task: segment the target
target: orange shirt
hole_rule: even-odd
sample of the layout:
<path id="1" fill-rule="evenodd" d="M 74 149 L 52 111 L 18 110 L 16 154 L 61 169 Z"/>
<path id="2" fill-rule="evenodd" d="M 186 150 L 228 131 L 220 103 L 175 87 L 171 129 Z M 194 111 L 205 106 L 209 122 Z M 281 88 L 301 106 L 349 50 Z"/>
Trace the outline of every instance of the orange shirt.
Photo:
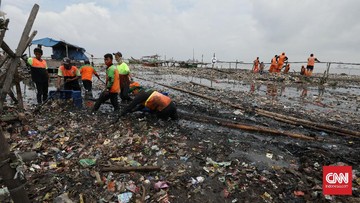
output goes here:
<path id="1" fill-rule="evenodd" d="M 283 64 L 285 60 L 286 56 L 284 55 L 280 55 L 279 57 L 278 64 Z"/>
<path id="2" fill-rule="evenodd" d="M 308 60 L 308 64 L 306 65 L 310 66 L 314 66 L 315 62 L 315 57 L 309 57 Z"/>
<path id="3" fill-rule="evenodd" d="M 73 77 L 80 76 L 80 73 L 77 67 L 75 66 L 70 66 L 72 67 L 68 70 L 62 65 L 61 67 L 60 65 L 58 72 L 58 76 L 69 77 Z"/>
<path id="4" fill-rule="evenodd" d="M 84 65 L 80 68 L 81 78 L 83 80 L 87 80 L 92 81 L 92 75 L 95 74 L 93 75 L 98 75 L 96 71 L 92 66 L 88 65 Z"/>

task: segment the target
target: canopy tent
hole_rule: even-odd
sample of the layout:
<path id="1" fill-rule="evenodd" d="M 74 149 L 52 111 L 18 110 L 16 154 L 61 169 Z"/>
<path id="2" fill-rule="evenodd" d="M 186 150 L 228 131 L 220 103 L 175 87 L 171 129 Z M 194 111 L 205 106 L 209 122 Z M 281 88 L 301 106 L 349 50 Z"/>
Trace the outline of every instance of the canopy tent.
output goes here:
<path id="1" fill-rule="evenodd" d="M 33 40 L 31 44 L 35 44 L 47 47 L 52 47 L 52 53 L 51 57 L 52 59 L 61 60 L 65 57 L 68 57 L 73 60 L 88 60 L 88 58 L 85 54 L 85 49 L 69 43 L 62 41 L 55 40 L 51 38 L 41 38 L 43 39 Z"/>

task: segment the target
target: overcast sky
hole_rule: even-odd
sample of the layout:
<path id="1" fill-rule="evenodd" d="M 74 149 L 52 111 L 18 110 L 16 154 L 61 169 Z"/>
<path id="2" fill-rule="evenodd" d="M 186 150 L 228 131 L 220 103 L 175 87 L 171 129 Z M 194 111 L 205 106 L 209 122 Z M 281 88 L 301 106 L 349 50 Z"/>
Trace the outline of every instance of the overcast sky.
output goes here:
<path id="1" fill-rule="evenodd" d="M 252 62 L 258 55 L 261 61 L 269 62 L 274 55 L 283 52 L 289 57 L 289 61 L 305 61 L 312 52 L 320 61 L 360 62 L 359 58 L 360 46 L 360 0 L 218 0 L 92 0 L 2 0 L 1 10 L 7 13 L 6 17 L 10 19 L 9 29 L 6 33 L 5 40 L 12 49 L 16 48 L 33 5 L 37 3 L 40 7 L 33 29 L 38 31 L 35 39 L 46 37 L 62 40 L 85 48 L 87 52 L 101 58 L 107 52 L 121 51 L 126 59 L 132 57 L 138 58 L 145 55 L 159 54 L 163 57 L 181 60 L 193 59 L 193 49 L 195 58 L 201 60 L 202 54 L 206 62 L 210 62 L 213 52 L 219 60 Z"/>

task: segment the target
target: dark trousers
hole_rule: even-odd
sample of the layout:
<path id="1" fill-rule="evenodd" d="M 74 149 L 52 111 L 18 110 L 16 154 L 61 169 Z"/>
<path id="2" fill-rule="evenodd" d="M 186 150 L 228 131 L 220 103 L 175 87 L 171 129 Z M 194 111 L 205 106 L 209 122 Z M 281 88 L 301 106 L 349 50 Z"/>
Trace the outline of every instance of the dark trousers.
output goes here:
<path id="1" fill-rule="evenodd" d="M 130 101 L 132 100 L 129 95 L 130 83 L 129 76 L 127 75 L 119 75 L 120 81 L 120 97 L 122 101 Z"/>
<path id="2" fill-rule="evenodd" d="M 102 103 L 103 103 L 109 99 L 110 99 L 112 106 L 113 104 L 114 110 L 114 111 L 118 111 L 120 108 L 119 109 L 118 97 L 117 99 L 118 95 L 119 94 L 115 93 L 103 92 L 97 100 L 94 105 L 93 110 L 93 111 L 97 111 L 100 107 Z"/>
<path id="3" fill-rule="evenodd" d="M 161 111 L 157 112 L 156 114 L 158 118 L 162 119 L 166 119 L 170 117 L 172 120 L 176 120 L 178 119 L 177 110 L 176 106 L 174 102 L 171 102 L 166 108 Z"/>
<path id="4" fill-rule="evenodd" d="M 81 88 L 79 84 L 78 80 L 74 80 L 76 81 L 65 82 L 64 86 L 64 90 L 68 90 L 81 91 Z"/>
<path id="5" fill-rule="evenodd" d="M 92 91 L 92 81 L 88 80 L 82 80 L 83 85 L 85 89 L 85 90 L 90 91 L 88 92 Z"/>
<path id="6" fill-rule="evenodd" d="M 38 104 L 40 104 L 44 102 L 48 97 L 48 83 L 47 81 L 45 82 L 35 82 L 37 91 L 37 100 Z"/>

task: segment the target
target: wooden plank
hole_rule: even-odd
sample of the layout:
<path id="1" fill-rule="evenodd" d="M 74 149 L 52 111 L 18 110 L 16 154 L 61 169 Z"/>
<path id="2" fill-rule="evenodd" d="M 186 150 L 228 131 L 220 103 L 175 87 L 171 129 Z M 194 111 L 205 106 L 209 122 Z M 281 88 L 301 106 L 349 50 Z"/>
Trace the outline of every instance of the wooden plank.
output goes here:
<path id="1" fill-rule="evenodd" d="M 16 52 L 16 57 L 10 61 L 9 65 L 10 64 L 8 69 L 7 70 L 6 76 L 3 87 L 1 90 L 0 95 L 0 112 L 4 111 L 3 110 L 3 105 L 5 101 L 6 97 L 6 95 L 8 92 L 11 86 L 14 76 L 15 73 L 20 62 L 20 58 L 26 49 L 26 48 L 30 43 L 36 34 L 37 32 L 38 31 L 34 31 L 30 37 L 25 39 L 20 40 L 25 42 L 19 46 Z"/>
<path id="2" fill-rule="evenodd" d="M 2 44 L 4 36 L 5 36 L 6 30 L 7 29 L 3 29 L 1 32 L 0 37 L 0 46 Z M 4 28 L 5 26 L 7 28 L 9 23 L 9 19 L 6 19 L 4 24 Z"/>

